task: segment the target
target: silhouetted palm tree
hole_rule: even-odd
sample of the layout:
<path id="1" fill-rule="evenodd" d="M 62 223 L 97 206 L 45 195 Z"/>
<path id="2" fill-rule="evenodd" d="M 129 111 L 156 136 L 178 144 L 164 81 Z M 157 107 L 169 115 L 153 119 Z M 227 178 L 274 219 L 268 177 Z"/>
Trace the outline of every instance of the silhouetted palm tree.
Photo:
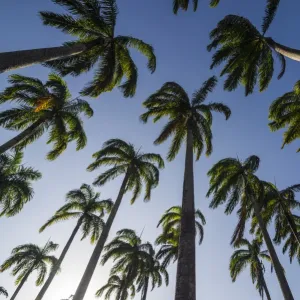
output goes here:
<path id="1" fill-rule="evenodd" d="M 0 154 L 0 201 L 1 207 L 0 216 L 5 216 L 10 217 L 20 212 L 25 204 L 32 199 L 34 193 L 32 187 L 32 182 L 37 180 L 41 178 L 41 173 L 37 171 L 30 167 L 25 167 L 22 163 L 23 155 L 20 151 L 12 154 Z"/>
<path id="2" fill-rule="evenodd" d="M 270 256 L 268 255 L 268 251 L 261 251 L 262 241 L 254 240 L 250 243 L 247 239 L 242 239 L 235 244 L 235 248 L 240 248 L 235 251 L 231 257 L 230 262 L 230 275 L 234 283 L 239 274 L 248 266 L 250 267 L 250 272 L 253 284 L 255 282 L 260 295 L 263 299 L 265 294 L 268 300 L 272 300 L 264 277 L 264 267 L 262 259 L 264 259 L 270 262 L 271 260 Z M 247 249 L 242 248 L 243 246 Z"/>
<path id="3" fill-rule="evenodd" d="M 0 95 L 0 104 L 9 101 L 20 103 L 18 107 L 7 110 L 0 113 L 0 125 L 7 129 L 18 130 L 23 130 L 21 133 L 4 144 L 0 146 L 0 154 L 14 147 L 21 149 L 41 137 L 45 131 L 49 131 L 49 136 L 48 143 L 53 143 L 53 150 L 48 153 L 47 158 L 51 160 L 55 159 L 66 149 L 69 142 L 76 141 L 77 146 L 76 151 L 85 147 L 87 140 L 79 113 L 83 113 L 90 118 L 93 114 L 93 111 L 87 102 L 78 98 L 72 100 L 70 92 L 65 81 L 59 76 L 55 74 L 49 74 L 47 83 L 44 83 L 38 79 L 19 75 L 11 75 L 9 79 L 11 86 L 5 89 Z"/>
<path id="4" fill-rule="evenodd" d="M 195 219 L 194 196 L 194 174 L 193 176 L 194 152 L 196 156 L 197 161 L 202 154 L 206 145 L 206 155 L 212 154 L 212 133 L 211 129 L 212 121 L 212 111 L 220 112 L 225 115 L 226 119 L 230 118 L 231 111 L 227 106 L 221 103 L 203 103 L 206 99 L 208 95 L 215 87 L 217 83 L 216 77 L 212 77 L 204 82 L 201 88 L 194 93 L 191 100 L 185 91 L 181 86 L 174 82 L 168 82 L 163 85 L 162 88 L 148 98 L 144 103 L 147 110 L 141 117 L 142 122 L 147 122 L 150 117 L 153 117 L 154 123 L 164 117 L 168 117 L 168 122 L 154 143 L 160 144 L 166 141 L 169 137 L 173 136 L 172 143 L 168 153 L 168 160 L 173 160 L 178 153 L 182 145 L 186 140 L 186 153 L 182 202 L 181 234 L 179 248 L 179 255 L 177 271 L 176 300 L 187 299 L 194 300 L 196 296 L 195 267 Z"/>
<path id="5" fill-rule="evenodd" d="M 10 299 L 14 300 L 22 287 L 27 280 L 30 274 L 34 271 L 38 271 L 38 276 L 36 281 L 36 285 L 39 286 L 43 283 L 45 278 L 47 274 L 47 265 L 53 268 L 57 262 L 57 259 L 53 256 L 49 254 L 54 251 L 58 248 L 58 244 L 48 241 L 46 245 L 42 248 L 36 245 L 32 244 L 26 244 L 13 248 L 11 256 L 0 266 L 0 271 L 3 272 L 10 268 L 14 266 L 12 273 L 13 277 L 14 276 L 18 275 L 16 282 L 17 288 L 16 290 Z"/>
<path id="6" fill-rule="evenodd" d="M 59 258 L 57 263 L 51 272 L 48 278 L 37 296 L 35 300 L 41 300 L 52 282 L 64 259 L 79 229 L 81 228 L 83 233 L 82 240 L 91 234 L 91 244 L 97 241 L 103 228 L 105 225 L 103 218 L 107 212 L 110 212 L 113 205 L 113 203 L 110 199 L 104 200 L 100 200 L 100 193 L 95 193 L 90 185 L 84 184 L 80 187 L 80 189 L 69 191 L 66 197 L 67 203 L 58 210 L 53 217 L 52 217 L 41 227 L 40 232 L 42 232 L 48 227 L 58 222 L 74 219 L 74 218 L 78 220 L 76 225 Z"/>
<path id="7" fill-rule="evenodd" d="M 81 93 L 94 97 L 105 91 L 110 91 L 116 86 L 120 87 L 125 97 L 132 97 L 135 93 L 138 75 L 137 68 L 129 52 L 129 48 L 134 48 L 148 58 L 148 68 L 153 73 L 156 67 L 156 58 L 154 52 L 153 47 L 139 39 L 128 36 L 117 36 L 115 30 L 118 11 L 115 0 L 51 0 L 56 4 L 65 7 L 69 13 L 61 14 L 52 12 L 44 11 L 40 13 L 44 25 L 52 26 L 76 38 L 74 41 L 67 42 L 61 47 L 39 49 L 2 53 L 0 53 L 0 73 L 6 71 L 30 65 L 43 63 L 59 72 L 64 76 L 69 74 L 75 76 L 88 72 L 95 67 L 94 78 L 84 89 Z M 125 82 L 121 84 L 123 77 L 127 78 Z"/>
<path id="8" fill-rule="evenodd" d="M 111 227 L 116 216 L 124 194 L 129 191 L 133 191 L 133 196 L 130 203 L 134 203 L 137 198 L 141 193 L 143 184 L 145 184 L 145 195 L 144 200 L 146 201 L 150 200 L 151 194 L 151 190 L 157 186 L 159 181 L 159 168 L 164 168 L 164 162 L 160 155 L 151 153 L 143 153 L 139 150 L 136 150 L 133 145 L 125 142 L 119 139 L 111 139 L 104 143 L 102 149 L 94 154 L 95 161 L 87 168 L 90 172 L 100 167 L 109 166 L 113 166 L 95 179 L 94 184 L 98 186 L 101 186 L 120 175 L 124 175 L 124 178 L 114 205 L 92 255 L 87 266 L 76 292 L 73 300 L 82 300 L 84 296 L 97 264 Z"/>
<path id="9" fill-rule="evenodd" d="M 210 187 L 207 196 L 213 195 L 210 205 L 211 208 L 215 208 L 227 202 L 225 212 L 227 214 L 231 214 L 238 204 L 243 205 L 244 201 L 251 203 L 252 208 L 268 250 L 284 297 L 287 300 L 292 300 L 294 299 L 288 283 L 269 234 L 267 230 L 266 225 L 261 215 L 261 208 L 264 198 L 265 193 L 264 186 L 260 180 L 253 174 L 258 170 L 260 159 L 256 156 L 249 156 L 244 162 L 231 158 L 224 159 L 215 164 L 208 173 L 210 180 Z"/>

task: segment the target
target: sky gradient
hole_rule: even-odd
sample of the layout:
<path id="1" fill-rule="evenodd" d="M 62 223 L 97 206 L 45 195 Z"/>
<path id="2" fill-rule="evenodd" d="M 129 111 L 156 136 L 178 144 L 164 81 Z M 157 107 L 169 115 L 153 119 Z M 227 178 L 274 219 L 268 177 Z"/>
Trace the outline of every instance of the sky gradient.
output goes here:
<path id="1" fill-rule="evenodd" d="M 211 54 L 206 51 L 210 31 L 226 14 L 239 14 L 247 17 L 259 28 L 263 16 L 265 1 L 233 0 L 223 0 L 215 10 L 208 7 L 208 0 L 200 0 L 198 11 L 172 15 L 172 0 L 119 0 L 118 5 L 120 11 L 117 22 L 117 33 L 140 38 L 154 46 L 157 57 L 157 71 L 151 75 L 147 69 L 145 58 L 133 51 L 133 56 L 139 69 L 137 95 L 131 99 L 124 99 L 118 89 L 89 101 L 95 112 L 94 117 L 84 122 L 88 140 L 88 147 L 76 153 L 74 143 L 54 162 L 47 161 L 45 157 L 50 148 L 46 143 L 47 134 L 26 148 L 24 162 L 42 172 L 43 178 L 34 185 L 35 195 L 31 202 L 26 205 L 20 214 L 12 218 L 0 218 L 2 241 L 0 253 L 0 263 L 8 257 L 13 247 L 26 243 L 45 244 L 49 238 L 60 245 L 58 256 L 75 225 L 75 221 L 56 224 L 39 235 L 38 230 L 57 209 L 64 204 L 65 194 L 72 189 L 79 188 L 82 183 L 91 184 L 101 169 L 90 173 L 85 170 L 92 161 L 92 154 L 100 149 L 103 143 L 109 138 L 120 138 L 135 144 L 137 148 L 142 147 L 142 151 L 160 153 L 165 159 L 169 143 L 154 147 L 153 142 L 165 122 L 144 125 L 139 122 L 139 115 L 144 112 L 142 102 L 167 81 L 175 81 L 183 86 L 190 95 L 210 76 L 219 74 L 220 68 L 210 72 Z M 288 60 L 286 75 L 279 81 L 274 77 L 267 91 L 263 93 L 256 92 L 245 99 L 243 87 L 233 92 L 223 92 L 221 78 L 214 93 L 208 96 L 208 101 L 223 102 L 231 108 L 233 116 L 226 122 L 222 116 L 214 114 L 213 129 L 213 154 L 208 158 L 204 156 L 195 164 L 195 191 L 196 207 L 201 209 L 207 220 L 203 245 L 197 247 L 197 300 L 248 300 L 259 299 L 258 293 L 252 284 L 248 269 L 244 271 L 235 284 L 231 283 L 228 267 L 230 256 L 234 250 L 228 245 L 237 220 L 236 215 L 226 216 L 221 208 L 214 211 L 209 209 L 209 200 L 205 196 L 208 189 L 207 171 L 219 160 L 226 157 L 238 157 L 243 160 L 253 153 L 261 158 L 261 165 L 258 174 L 261 179 L 276 182 L 280 189 L 299 182 L 299 154 L 295 153 L 299 146 L 299 141 L 281 150 L 282 132 L 271 133 L 268 127 L 268 107 L 273 100 L 290 90 L 299 78 L 299 63 Z M 23 1 L 11 0 L 1 3 L 0 17 L 1 52 L 25 49 L 58 46 L 71 38 L 55 29 L 43 26 L 38 16 L 40 10 L 61 11 L 60 7 L 55 6 L 50 0 L 37 0 Z M 141 196 L 133 206 L 129 204 L 130 194 L 126 195 L 113 226 L 110 239 L 118 229 L 130 228 L 140 232 L 144 229 L 143 240 L 153 242 L 160 231 L 156 226 L 160 217 L 167 208 L 181 203 L 184 160 L 184 148 L 174 161 L 166 164 L 166 168 L 161 173 L 160 184 L 153 192 L 151 202 L 144 204 Z M 74 293 L 93 250 L 88 240 L 81 241 L 79 234 L 64 261 L 61 272 L 54 280 L 44 299 L 49 300 L 60 300 Z M 294 39 L 298 28 L 300 3 L 282 1 L 276 18 L 267 34 L 280 43 L 300 49 L 300 39 Z M 291 266 L 288 257 L 281 255 L 281 247 L 276 247 L 277 251 L 296 300 L 300 296 L 299 275 L 299 264 L 295 261 Z M 98 266 L 85 299 L 94 299 L 95 291 L 107 282 L 111 263 L 104 266 Z M 176 265 L 169 267 L 170 286 L 154 290 L 147 298 L 161 300 L 174 298 Z M 33 285 L 36 278 L 33 273 L 16 299 L 33 300 L 39 290 Z M 267 265 L 266 279 L 273 300 L 281 300 L 282 296 L 275 274 L 271 274 Z M 41 66 L 35 66 L 13 72 L 38 78 L 45 81 L 50 70 Z M 76 78 L 65 77 L 74 98 L 92 75 L 88 74 Z M 122 177 L 99 189 L 103 199 L 116 197 Z M 13 277 L 7 272 L 0 274 L 0 286 L 4 286 L 11 295 L 15 289 Z M 0 129 L 0 140 L 2 144 L 17 133 Z M 7 86 L 7 77 L 10 73 L 0 74 L 0 92 Z M 5 104 L 0 107 L 1 112 L 12 105 Z"/>

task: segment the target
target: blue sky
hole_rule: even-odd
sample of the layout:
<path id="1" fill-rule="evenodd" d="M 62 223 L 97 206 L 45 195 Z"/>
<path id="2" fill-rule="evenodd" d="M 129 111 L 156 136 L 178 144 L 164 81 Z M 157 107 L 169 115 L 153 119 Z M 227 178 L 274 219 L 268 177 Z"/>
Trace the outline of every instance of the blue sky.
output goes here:
<path id="1" fill-rule="evenodd" d="M 69 190 L 80 187 L 82 183 L 91 183 L 99 172 L 88 173 L 84 170 L 92 160 L 91 155 L 99 149 L 103 142 L 111 138 L 120 138 L 135 144 L 138 148 L 142 146 L 143 151 L 159 153 L 165 157 L 169 143 L 155 147 L 152 142 L 158 134 L 163 123 L 142 125 L 137 118 L 143 111 L 142 102 L 167 81 L 175 81 L 182 85 L 190 95 L 210 76 L 219 74 L 219 70 L 210 71 L 211 54 L 206 51 L 209 32 L 221 18 L 228 14 L 239 14 L 248 17 L 256 26 L 260 26 L 264 10 L 265 1 L 225 0 L 215 9 L 209 9 L 207 0 L 200 1 L 198 12 L 179 13 L 177 17 L 172 14 L 171 0 L 128 0 L 118 2 L 120 12 L 117 23 L 117 33 L 141 38 L 155 47 L 158 63 L 157 70 L 152 76 L 145 67 L 146 60 L 134 52 L 133 56 L 139 68 L 139 78 L 136 96 L 132 99 L 124 99 L 117 89 L 90 101 L 95 113 L 93 118 L 84 122 L 89 143 L 84 150 L 76 153 L 74 145 L 70 145 L 65 153 L 53 162 L 46 161 L 45 156 L 50 147 L 46 145 L 46 135 L 25 150 L 25 163 L 43 172 L 43 178 L 34 185 L 35 196 L 19 215 L 9 219 L 0 219 L 2 242 L 0 253 L 0 262 L 8 257 L 12 248 L 23 243 L 34 243 L 42 245 L 50 238 L 60 244 L 59 254 L 76 223 L 72 221 L 55 225 L 41 234 L 37 233 L 39 228 L 64 202 L 64 196 Z M 196 207 L 201 209 L 207 220 L 203 245 L 197 248 L 197 299 L 244 300 L 260 299 L 247 270 L 240 276 L 235 284 L 231 283 L 228 268 L 229 258 L 234 250 L 228 245 L 236 222 L 236 215 L 225 216 L 222 209 L 213 211 L 208 208 L 209 200 L 205 197 L 208 187 L 207 172 L 215 162 L 226 157 L 237 157 L 243 159 L 254 153 L 262 159 L 258 174 L 263 180 L 275 181 L 280 188 L 299 182 L 298 153 L 299 141 L 281 151 L 282 132 L 271 133 L 268 128 L 268 106 L 277 97 L 290 90 L 298 79 L 299 69 L 297 62 L 287 61 L 287 73 L 279 82 L 275 76 L 267 91 L 263 93 L 256 92 L 245 99 L 242 87 L 231 93 L 222 91 L 222 79 L 213 94 L 207 100 L 226 103 L 232 109 L 232 116 L 228 122 L 221 116 L 215 115 L 213 126 L 214 140 L 214 153 L 207 159 L 204 155 L 195 166 L 195 185 Z M 0 19 L 2 24 L 0 31 L 2 37 L 1 52 L 25 49 L 57 46 L 71 38 L 56 30 L 42 25 L 37 13 L 41 10 L 61 11 L 49 0 L 40 0 L 23 1 L 11 0 L 1 3 Z M 141 197 L 132 207 L 129 203 L 130 195 L 126 195 L 112 229 L 110 239 L 120 228 L 131 228 L 140 233 L 144 227 L 143 239 L 153 242 L 159 232 L 156 225 L 162 213 L 168 208 L 181 203 L 184 157 L 182 150 L 174 162 L 166 164 L 166 168 L 161 173 L 160 185 L 153 193 L 151 202 L 144 204 Z M 75 291 L 93 249 L 88 240 L 81 241 L 78 235 L 62 266 L 62 272 L 56 277 L 44 300 L 58 300 L 67 297 Z M 293 0 L 293 6 L 282 0 L 278 14 L 268 33 L 275 41 L 300 49 L 300 40 L 295 38 L 300 4 Z M 300 292 L 298 263 L 290 265 L 288 257 L 281 255 L 281 248 L 277 247 L 278 253 L 296 300 Z M 85 299 L 93 299 L 95 291 L 107 281 L 111 264 L 98 266 Z M 176 265 L 169 268 L 170 286 L 155 290 L 149 295 L 149 299 L 172 299 L 174 294 Z M 270 273 L 267 266 L 266 279 L 273 300 L 281 300 L 282 296 L 274 273 Z M 34 286 L 35 274 L 33 274 L 19 294 L 19 299 L 34 299 L 39 289 Z M 40 66 L 35 66 L 13 72 L 46 80 L 49 70 Z M 75 97 L 91 76 L 87 74 L 77 78 L 67 77 L 68 84 Z M 100 189 L 102 197 L 115 199 L 121 182 L 120 178 Z M 0 275 L 0 285 L 6 287 L 11 295 L 14 290 L 14 278 L 7 272 Z M 0 143 L 4 142 L 17 133 L 0 130 Z M 6 87 L 8 72 L 0 75 L 0 91 Z M 2 105 L 1 111 L 9 106 Z"/>

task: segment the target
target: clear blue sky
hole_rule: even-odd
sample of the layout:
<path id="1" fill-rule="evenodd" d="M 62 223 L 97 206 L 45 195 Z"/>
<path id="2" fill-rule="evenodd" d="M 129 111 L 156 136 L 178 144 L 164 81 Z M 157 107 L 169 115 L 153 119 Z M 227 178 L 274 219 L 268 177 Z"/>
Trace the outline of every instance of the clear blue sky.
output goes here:
<path id="1" fill-rule="evenodd" d="M 94 117 L 84 123 L 88 137 L 88 147 L 76 153 L 73 145 L 54 162 L 45 161 L 45 156 L 49 148 L 45 143 L 46 136 L 27 148 L 25 154 L 25 163 L 38 169 L 43 173 L 43 178 L 35 186 L 35 196 L 19 215 L 10 219 L 0 218 L 1 238 L 0 262 L 8 257 L 12 248 L 23 243 L 35 243 L 42 245 L 50 238 L 61 245 L 61 250 L 75 225 L 72 221 L 55 225 L 41 234 L 37 233 L 39 228 L 64 202 L 64 196 L 70 190 L 78 187 L 83 183 L 91 184 L 98 172 L 89 173 L 85 171 L 93 153 L 100 149 L 103 142 L 110 138 L 120 138 L 133 143 L 144 150 L 166 155 L 168 144 L 157 147 L 152 144 L 163 123 L 143 125 L 139 123 L 138 117 L 143 111 L 142 102 L 167 81 L 178 81 L 190 94 L 209 77 L 218 74 L 219 70 L 210 71 L 211 54 L 206 51 L 209 31 L 227 14 L 240 14 L 248 17 L 259 27 L 264 11 L 265 1 L 234 0 L 222 0 L 217 9 L 209 9 L 207 0 L 200 0 L 198 12 L 183 13 L 173 16 L 171 0 L 118 0 L 120 12 L 117 23 L 117 31 L 124 35 L 128 34 L 150 43 L 155 47 L 158 62 L 157 71 L 152 75 L 147 72 L 145 59 L 139 55 L 133 54 L 139 69 L 139 78 L 136 96 L 132 99 L 124 99 L 118 90 L 104 94 L 90 102 L 95 111 Z M 263 180 L 276 181 L 280 189 L 299 182 L 299 154 L 295 153 L 299 146 L 299 141 L 281 151 L 282 132 L 271 133 L 267 126 L 268 107 L 275 98 L 290 90 L 299 77 L 299 64 L 288 60 L 286 75 L 279 82 L 275 76 L 267 91 L 261 94 L 257 92 L 245 99 L 242 87 L 233 93 L 223 92 L 221 80 L 217 89 L 210 97 L 210 101 L 222 101 L 232 108 L 232 118 L 227 122 L 220 116 L 216 116 L 213 123 L 214 141 L 214 151 L 210 158 L 203 157 L 195 166 L 195 185 L 196 207 L 201 209 L 207 218 L 203 245 L 197 248 L 197 299 L 208 300 L 247 300 L 260 299 L 247 270 L 232 285 L 228 269 L 229 258 L 233 250 L 228 244 L 236 222 L 236 215 L 225 216 L 222 209 L 213 211 L 208 208 L 209 202 L 205 197 L 208 187 L 207 172 L 214 163 L 223 158 L 238 156 L 243 159 L 252 154 L 260 155 L 261 161 L 259 175 Z M 1 51 L 57 46 L 71 38 L 56 30 L 42 25 L 37 13 L 41 10 L 60 10 L 49 0 L 39 0 L 23 1 L 11 0 L 1 2 L 0 21 Z M 184 153 L 180 152 L 175 161 L 167 164 L 162 174 L 159 187 L 154 191 L 151 202 L 146 204 L 140 199 L 131 207 L 128 201 L 130 195 L 126 196 L 112 229 L 111 238 L 120 228 L 132 228 L 139 232 L 145 227 L 143 238 L 153 242 L 158 233 L 156 225 L 162 213 L 172 205 L 177 205 L 181 202 L 184 157 Z M 74 293 L 93 249 L 88 240 L 81 241 L 78 235 L 63 264 L 62 269 L 44 299 L 49 300 L 60 300 Z M 276 41 L 300 49 L 300 41 L 298 37 L 300 3 L 296 1 L 283 1 L 269 33 Z M 282 256 L 280 246 L 278 252 L 296 300 L 300 294 L 298 263 L 290 265 L 287 257 Z M 104 267 L 98 266 L 85 299 L 93 299 L 95 291 L 107 281 L 110 264 Z M 170 269 L 170 285 L 156 290 L 149 295 L 149 299 L 165 300 L 174 298 L 175 266 Z M 34 286 L 35 274 L 30 277 L 17 299 L 33 300 L 39 290 Z M 49 70 L 40 66 L 36 66 L 16 71 L 21 74 L 46 80 Z M 266 271 L 266 278 L 273 300 L 281 300 L 282 296 L 275 275 Z M 121 182 L 121 178 L 100 189 L 103 198 L 115 199 Z M 66 79 L 75 97 L 91 75 Z M 14 290 L 14 278 L 7 272 L 0 275 L 0 285 L 6 287 L 11 295 Z M 0 130 L 0 143 L 4 142 L 16 133 Z M 7 73 L 0 76 L 0 90 L 6 87 Z M 3 105 L 0 109 L 3 110 L 9 106 Z"/>

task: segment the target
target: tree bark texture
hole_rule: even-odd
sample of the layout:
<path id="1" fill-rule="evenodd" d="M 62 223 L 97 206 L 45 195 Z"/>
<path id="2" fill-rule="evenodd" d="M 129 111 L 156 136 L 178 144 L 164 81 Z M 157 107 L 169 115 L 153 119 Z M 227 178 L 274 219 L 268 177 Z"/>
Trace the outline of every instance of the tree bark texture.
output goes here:
<path id="1" fill-rule="evenodd" d="M 180 235 L 178 259 L 176 282 L 176 289 L 175 300 L 196 300 L 196 277 L 195 266 L 196 262 L 195 251 L 195 217 L 194 194 L 193 156 L 193 138 L 192 131 L 188 128 L 186 144 L 186 152 L 185 165 L 183 189 L 182 206 L 181 231 Z"/>
<path id="2" fill-rule="evenodd" d="M 267 42 L 271 48 L 275 49 L 273 50 L 291 59 L 296 61 L 300 61 L 300 50 L 299 50 L 285 46 L 276 42 L 271 38 L 266 38 Z"/>

